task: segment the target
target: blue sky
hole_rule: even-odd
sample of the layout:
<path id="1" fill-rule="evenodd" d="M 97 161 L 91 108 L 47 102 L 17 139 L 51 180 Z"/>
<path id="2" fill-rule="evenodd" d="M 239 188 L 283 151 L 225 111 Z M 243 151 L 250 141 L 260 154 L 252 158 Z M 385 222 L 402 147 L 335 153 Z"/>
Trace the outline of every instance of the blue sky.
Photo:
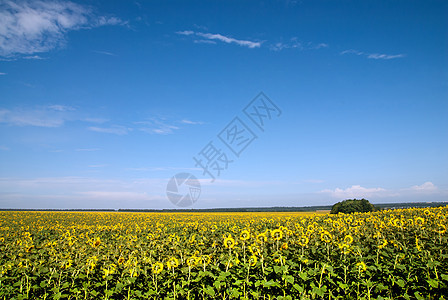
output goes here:
<path id="1" fill-rule="evenodd" d="M 448 197 L 448 3 L 443 1 L 74 1 L 0 1 L 0 208 L 175 208 L 166 195 L 167 183 L 173 175 L 183 172 L 191 173 L 200 180 L 202 190 L 194 208 L 325 205 L 349 198 L 366 198 L 374 202 L 447 201 Z M 256 138 L 237 158 L 217 136 L 236 116 L 252 130 Z M 213 181 L 194 160 L 210 142 L 232 161 Z M 282 112 L 266 118 L 263 132 L 242 111 L 262 91 Z"/>

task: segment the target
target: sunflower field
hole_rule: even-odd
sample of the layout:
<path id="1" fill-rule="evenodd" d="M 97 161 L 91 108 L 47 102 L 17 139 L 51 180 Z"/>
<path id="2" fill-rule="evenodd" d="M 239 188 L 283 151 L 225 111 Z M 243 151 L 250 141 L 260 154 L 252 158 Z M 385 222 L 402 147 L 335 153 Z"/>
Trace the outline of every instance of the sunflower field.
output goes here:
<path id="1" fill-rule="evenodd" d="M 448 250 L 447 223 L 448 207 L 441 208 L 392 210 L 358 214 L 248 213 L 132 213 L 110 212 L 0 212 L 0 299 L 268 299 L 444 299 L 448 293 Z"/>

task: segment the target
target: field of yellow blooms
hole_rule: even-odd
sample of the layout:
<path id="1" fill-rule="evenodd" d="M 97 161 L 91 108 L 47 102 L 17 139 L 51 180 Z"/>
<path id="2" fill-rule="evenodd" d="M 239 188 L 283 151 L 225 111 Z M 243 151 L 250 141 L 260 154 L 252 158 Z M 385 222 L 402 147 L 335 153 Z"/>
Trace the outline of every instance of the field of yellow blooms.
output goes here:
<path id="1" fill-rule="evenodd" d="M 282 213 L 130 213 L 108 212 L 0 212 L 0 299 L 216 299 L 441 299 L 448 294 L 448 250 L 447 223 L 448 207 L 440 208 L 398 210 L 349 215 Z"/>

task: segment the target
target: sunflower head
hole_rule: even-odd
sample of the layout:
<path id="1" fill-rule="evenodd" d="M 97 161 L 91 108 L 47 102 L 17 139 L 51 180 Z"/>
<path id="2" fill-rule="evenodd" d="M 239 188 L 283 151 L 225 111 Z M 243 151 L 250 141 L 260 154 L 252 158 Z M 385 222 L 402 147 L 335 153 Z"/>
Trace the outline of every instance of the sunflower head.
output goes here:
<path id="1" fill-rule="evenodd" d="M 230 236 L 228 236 L 228 237 L 224 239 L 224 245 L 226 248 L 230 248 L 230 249 L 234 247 L 235 245 L 235 240 Z"/>
<path id="2" fill-rule="evenodd" d="M 157 262 L 153 264 L 151 268 L 152 268 L 152 272 L 155 274 L 158 274 L 162 272 L 164 267 L 162 263 L 161 262 Z"/>
<path id="3" fill-rule="evenodd" d="M 245 241 L 249 239 L 250 237 L 250 232 L 247 230 L 243 230 L 240 235 L 240 239 L 243 241 Z"/>
<path id="4" fill-rule="evenodd" d="M 279 240 L 283 237 L 283 233 L 280 229 L 276 229 L 272 231 L 271 232 L 271 236 L 273 239 L 278 241 Z"/>

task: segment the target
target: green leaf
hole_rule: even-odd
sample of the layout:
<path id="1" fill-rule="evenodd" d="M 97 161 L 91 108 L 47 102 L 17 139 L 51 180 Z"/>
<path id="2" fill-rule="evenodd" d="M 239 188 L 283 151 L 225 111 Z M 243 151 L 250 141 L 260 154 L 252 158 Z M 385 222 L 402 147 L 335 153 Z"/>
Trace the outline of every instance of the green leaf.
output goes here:
<path id="1" fill-rule="evenodd" d="M 423 300 L 426 299 L 422 296 L 420 294 L 417 290 L 414 294 L 417 299 L 419 300 Z"/>
<path id="2" fill-rule="evenodd" d="M 405 282 L 401 279 L 400 279 L 395 282 L 402 288 L 405 286 Z"/>
<path id="3" fill-rule="evenodd" d="M 298 291 L 301 293 L 303 293 L 304 289 L 303 287 L 297 284 L 294 284 L 293 287 Z"/>
<path id="4" fill-rule="evenodd" d="M 287 283 L 294 284 L 294 277 L 290 275 L 286 275 L 288 276 L 285 276 L 285 279 Z"/>
<path id="5" fill-rule="evenodd" d="M 432 279 L 428 279 L 427 281 L 432 287 L 437 288 L 438 288 L 439 284 L 438 280 Z"/>
<path id="6" fill-rule="evenodd" d="M 208 286 L 203 289 L 206 294 L 213 297 L 214 295 L 215 297 L 215 292 L 213 288 L 214 287 Z"/>

